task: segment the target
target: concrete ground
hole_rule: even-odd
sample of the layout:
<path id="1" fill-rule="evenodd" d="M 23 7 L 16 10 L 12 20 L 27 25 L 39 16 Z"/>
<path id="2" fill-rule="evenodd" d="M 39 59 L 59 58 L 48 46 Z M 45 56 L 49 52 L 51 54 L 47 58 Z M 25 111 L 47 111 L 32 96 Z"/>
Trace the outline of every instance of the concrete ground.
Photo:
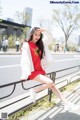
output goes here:
<path id="1" fill-rule="evenodd" d="M 19 119 L 22 120 L 80 120 L 80 107 L 79 109 L 75 111 L 71 111 L 65 110 L 63 106 L 58 98 L 56 98 L 56 102 L 57 104 L 55 106 L 46 108 L 40 107 L 36 108 L 36 109 L 31 111 L 30 113 L 29 111 L 29 114 L 24 116 Z M 80 84 L 78 85 L 71 91 L 66 91 L 63 93 L 67 100 L 71 102 L 76 104 L 76 105 L 80 106 Z M 0 51 L 0 55 L 11 54 L 11 55 L 14 54 L 12 55 L 17 54 L 21 54 L 20 51 L 18 52 L 17 53 L 15 49 L 10 49 L 6 52 Z"/>
<path id="2" fill-rule="evenodd" d="M 9 49 L 5 52 L 1 50 L 0 53 L 0 55 L 14 55 L 21 54 L 21 52 L 19 50 L 17 53 L 15 48 L 13 49 Z"/>
<path id="3" fill-rule="evenodd" d="M 56 97 L 56 102 L 57 104 L 55 106 L 46 108 L 40 107 L 36 108 L 36 109 L 31 111 L 31 112 L 28 113 L 30 114 L 23 116 L 25 117 L 20 118 L 20 120 L 80 120 L 80 84 L 76 85 L 73 90 L 72 88 L 70 91 L 64 91 L 63 93 L 67 100 L 73 103 L 74 103 L 79 106 L 79 109 L 75 110 L 75 111 L 73 110 L 69 111 L 65 109 L 64 108 L 59 99 L 57 98 Z"/>

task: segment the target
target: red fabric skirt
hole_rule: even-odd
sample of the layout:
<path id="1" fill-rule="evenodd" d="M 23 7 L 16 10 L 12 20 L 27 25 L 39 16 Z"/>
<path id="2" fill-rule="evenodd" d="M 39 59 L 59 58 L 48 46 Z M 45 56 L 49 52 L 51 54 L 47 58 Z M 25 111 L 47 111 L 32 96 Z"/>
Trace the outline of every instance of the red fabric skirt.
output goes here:
<path id="1" fill-rule="evenodd" d="M 33 71 L 31 74 L 31 76 L 30 74 L 28 78 L 31 80 L 32 80 L 37 76 L 40 74 L 45 75 L 46 74 L 45 71 Z"/>

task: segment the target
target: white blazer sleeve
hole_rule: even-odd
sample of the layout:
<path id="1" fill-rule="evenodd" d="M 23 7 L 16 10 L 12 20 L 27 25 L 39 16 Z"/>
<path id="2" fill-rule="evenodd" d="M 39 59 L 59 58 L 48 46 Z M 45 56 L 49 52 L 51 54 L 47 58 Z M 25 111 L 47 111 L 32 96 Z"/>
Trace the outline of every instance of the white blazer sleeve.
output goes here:
<path id="1" fill-rule="evenodd" d="M 27 79 L 28 77 L 34 69 L 33 66 L 32 60 L 30 59 L 32 59 L 31 56 L 30 49 L 29 48 L 29 44 L 26 42 L 24 42 L 22 48 L 21 62 L 21 69 L 22 71 L 21 80 Z"/>
<path id="2" fill-rule="evenodd" d="M 44 46 L 45 56 L 44 58 L 47 64 L 54 62 L 53 61 L 53 57 L 51 52 L 48 47 L 49 43 L 49 39 L 46 34 L 44 34 L 43 41 Z"/>

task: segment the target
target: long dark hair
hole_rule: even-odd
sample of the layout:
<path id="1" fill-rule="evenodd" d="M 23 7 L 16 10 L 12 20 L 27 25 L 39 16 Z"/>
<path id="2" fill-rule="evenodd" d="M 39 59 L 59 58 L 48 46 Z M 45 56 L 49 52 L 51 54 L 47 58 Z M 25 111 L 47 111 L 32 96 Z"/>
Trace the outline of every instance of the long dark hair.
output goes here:
<path id="1" fill-rule="evenodd" d="M 38 47 L 39 48 L 38 53 L 41 51 L 41 53 L 40 57 L 42 60 L 44 52 L 44 47 L 42 39 L 43 38 L 43 34 L 41 33 L 40 39 L 36 42 L 36 44 Z M 33 33 L 34 34 L 36 30 L 41 29 L 39 27 L 35 27 L 31 30 L 30 35 L 28 41 L 32 41 L 33 37 Z"/>

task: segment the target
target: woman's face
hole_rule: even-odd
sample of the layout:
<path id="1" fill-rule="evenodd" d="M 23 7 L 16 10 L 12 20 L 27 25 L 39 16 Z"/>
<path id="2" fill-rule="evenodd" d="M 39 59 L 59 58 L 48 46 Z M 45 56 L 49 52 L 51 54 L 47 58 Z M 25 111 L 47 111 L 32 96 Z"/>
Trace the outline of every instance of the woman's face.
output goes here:
<path id="1" fill-rule="evenodd" d="M 41 36 L 41 32 L 38 30 L 36 30 L 33 35 L 33 37 L 32 41 L 35 43 L 39 40 Z"/>

